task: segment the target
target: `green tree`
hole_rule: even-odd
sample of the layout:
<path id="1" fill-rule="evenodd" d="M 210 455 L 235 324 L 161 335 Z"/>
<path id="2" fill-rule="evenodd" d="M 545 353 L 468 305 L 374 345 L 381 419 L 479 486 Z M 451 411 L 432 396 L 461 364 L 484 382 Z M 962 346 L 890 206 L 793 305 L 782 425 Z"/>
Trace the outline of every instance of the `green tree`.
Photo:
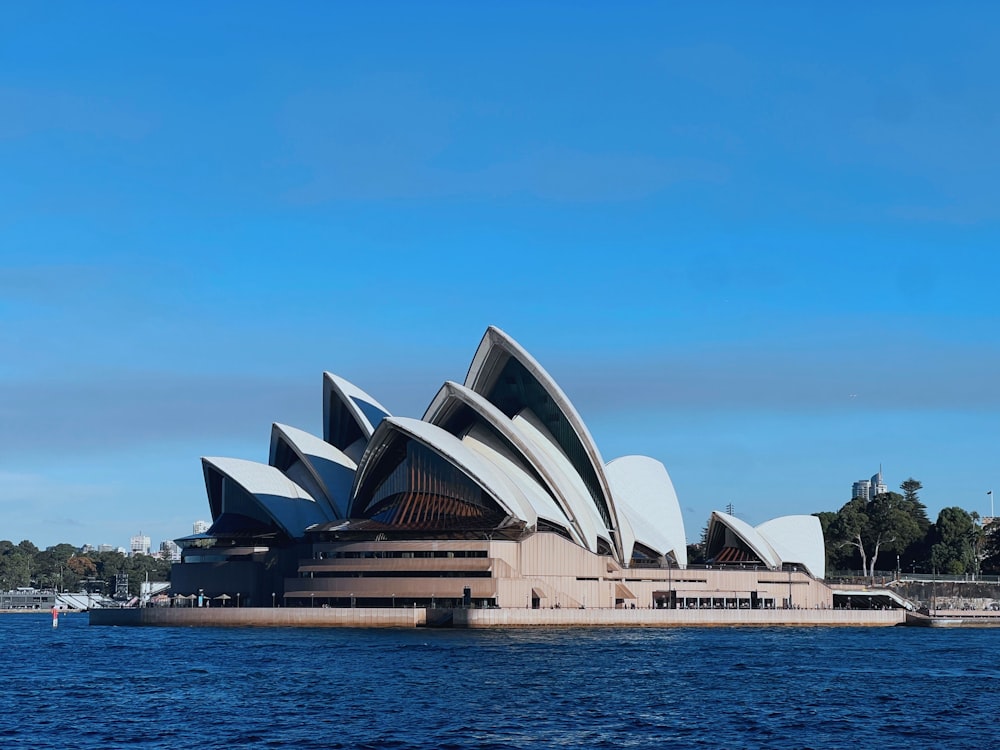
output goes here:
<path id="1" fill-rule="evenodd" d="M 33 567 L 36 581 L 39 587 L 60 590 L 77 590 L 79 579 L 67 566 L 68 560 L 77 554 L 77 550 L 72 544 L 62 543 L 35 554 Z"/>
<path id="2" fill-rule="evenodd" d="M 853 548 L 860 557 L 862 569 L 865 575 L 874 576 L 879 555 L 886 552 L 900 553 L 922 537 L 922 532 L 918 518 L 911 504 L 900 494 L 893 492 L 878 494 L 871 502 L 862 497 L 853 498 L 838 511 L 837 518 L 830 523 L 830 530 L 835 544 L 842 548 Z"/>
<path id="3" fill-rule="evenodd" d="M 67 560 L 67 568 L 79 579 L 87 579 L 92 578 L 97 574 L 97 569 L 96 565 L 92 559 L 86 556 L 80 555 L 75 555 Z"/>
<path id="4" fill-rule="evenodd" d="M 993 522 L 983 527 L 982 568 L 983 572 L 1000 573 L 1000 522 Z"/>
<path id="5" fill-rule="evenodd" d="M 963 509 L 955 506 L 942 509 L 934 526 L 933 543 L 931 549 L 931 561 L 934 569 L 943 573 L 958 575 L 975 571 L 977 529 L 973 517 Z"/>
<path id="6" fill-rule="evenodd" d="M 931 523 L 926 512 L 926 506 L 920 501 L 918 493 L 922 488 L 922 483 L 911 477 L 901 483 L 900 488 L 903 492 L 903 500 L 908 503 L 910 512 L 925 533 L 931 525 Z"/>
<path id="7" fill-rule="evenodd" d="M 853 548 L 844 545 L 845 539 L 840 535 L 837 523 L 839 514 L 831 511 L 826 511 L 813 514 L 820 519 L 825 545 L 827 571 L 842 570 L 850 568 L 853 555 Z"/>
<path id="8" fill-rule="evenodd" d="M 978 513 L 974 511 L 970 515 L 973 521 L 972 543 L 974 555 L 974 571 L 977 576 L 980 573 L 986 540 L 986 532 L 983 526 L 981 518 Z"/>
<path id="9" fill-rule="evenodd" d="M 32 558 L 21 546 L 15 546 L 8 541 L 7 545 L 0 544 L 3 550 L 0 554 L 0 588 L 7 590 L 30 585 L 31 580 Z"/>
<path id="10" fill-rule="evenodd" d="M 23 551 L 32 557 L 38 553 L 39 549 L 30 541 L 25 539 L 20 542 L 17 546 Z"/>

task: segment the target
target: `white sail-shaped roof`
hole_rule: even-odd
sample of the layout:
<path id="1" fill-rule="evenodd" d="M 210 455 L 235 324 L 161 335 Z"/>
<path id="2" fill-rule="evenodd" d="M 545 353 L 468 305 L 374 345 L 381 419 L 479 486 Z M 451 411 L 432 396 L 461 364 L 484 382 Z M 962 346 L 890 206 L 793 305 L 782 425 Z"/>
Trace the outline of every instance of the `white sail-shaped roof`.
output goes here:
<path id="1" fill-rule="evenodd" d="M 825 578 L 825 545 L 820 518 L 810 515 L 791 515 L 773 519 L 757 526 L 756 530 L 767 541 L 777 554 L 783 564 L 796 564 L 805 567 L 812 576 L 820 579 Z"/>
<path id="2" fill-rule="evenodd" d="M 389 411 L 375 399 L 364 391 L 348 381 L 330 372 L 323 372 L 323 415 L 324 440 L 342 451 L 355 461 L 359 460 L 360 456 L 378 424 L 384 417 L 389 416 Z"/>
<path id="3" fill-rule="evenodd" d="M 344 453 L 332 445 L 305 431 L 275 422 L 272 427 L 269 464 L 278 468 L 295 481 L 307 489 L 324 505 L 331 520 L 345 517 L 357 464 Z M 283 445 L 293 452 L 300 464 L 288 466 L 288 458 L 282 455 Z"/>
<path id="4" fill-rule="evenodd" d="M 241 515 L 250 515 L 259 510 L 291 538 L 299 537 L 308 526 L 330 520 L 309 493 L 274 467 L 256 462 L 240 459 L 217 457 L 203 457 L 202 461 L 214 520 L 229 512 Z M 218 496 L 209 475 L 212 471 L 228 478 L 244 491 L 244 495 L 231 498 L 223 491 Z M 242 505 L 249 498 L 256 507 L 246 507 Z"/>
<path id="5" fill-rule="evenodd" d="M 570 510 L 567 514 L 577 519 L 580 525 L 587 533 L 587 548 L 593 551 L 599 551 L 599 539 L 603 540 L 608 548 L 612 548 L 612 536 L 592 499 L 587 487 L 570 460 L 560 448 L 556 440 L 534 413 L 527 409 L 514 416 L 512 423 L 526 438 L 538 454 L 544 456 L 553 468 L 552 473 L 561 489 Z"/>
<path id="6" fill-rule="evenodd" d="M 494 405 L 479 394 L 457 383 L 448 380 L 438 392 L 425 413 L 423 420 L 449 429 L 454 412 L 466 406 L 477 419 L 495 429 L 518 454 L 521 463 L 528 467 L 559 509 L 559 523 L 566 525 L 574 541 L 590 551 L 597 550 L 597 528 L 603 526 L 591 503 L 586 488 L 578 478 L 574 485 L 565 472 L 538 444 L 543 443 L 552 451 L 551 437 L 541 440 L 531 438 Z M 539 515 L 557 523 L 549 512 L 539 510 Z M 570 469 L 570 474 L 576 478 L 575 472 Z"/>
<path id="7" fill-rule="evenodd" d="M 719 511 L 713 511 L 710 518 L 708 533 L 708 538 L 712 540 L 714 524 L 720 524 L 733 533 L 755 553 L 763 564 L 772 569 L 777 569 L 781 567 L 781 560 L 764 537 L 753 527 L 736 517 Z"/>
<path id="8" fill-rule="evenodd" d="M 634 542 L 638 542 L 662 555 L 671 554 L 681 568 L 687 566 L 687 545 L 682 514 L 676 493 L 667 471 L 662 463 L 649 457 L 636 455 L 621 457 L 610 462 L 605 468 L 619 511 L 619 518 L 623 515 L 628 519 Z M 625 552 L 631 559 L 632 547 L 630 543 Z"/>
<path id="9" fill-rule="evenodd" d="M 613 553 L 621 561 L 625 561 L 622 544 L 618 534 L 619 521 L 600 453 L 585 424 L 568 398 L 547 372 L 527 351 L 500 329 L 491 326 L 487 330 L 473 359 L 465 383 L 466 387 L 484 396 L 510 417 L 529 409 L 546 425 L 556 444 L 569 460 L 576 472 L 581 476 L 591 498 L 612 536 Z M 512 359 L 518 366 L 510 368 Z"/>
<path id="10" fill-rule="evenodd" d="M 398 432 L 427 446 L 483 489 L 505 513 L 531 527 L 537 525 L 537 513 L 533 504 L 513 480 L 503 475 L 495 465 L 478 452 L 473 450 L 459 439 L 437 426 L 420 420 L 400 417 L 386 417 L 379 426 L 359 465 L 353 489 L 350 513 L 352 517 L 360 515 L 363 510 L 359 505 L 367 499 L 358 497 L 359 489 L 364 486 L 368 474 L 377 468 L 379 459 L 389 441 L 391 432 Z"/>
<path id="11" fill-rule="evenodd" d="M 571 525 L 565 515 L 555 501 L 524 467 L 518 459 L 517 455 L 510 452 L 504 444 L 497 440 L 497 434 L 481 424 L 474 426 L 461 438 L 461 442 L 493 464 L 502 476 L 513 483 L 530 504 L 536 516 L 561 529 L 565 535 L 572 537 Z"/>

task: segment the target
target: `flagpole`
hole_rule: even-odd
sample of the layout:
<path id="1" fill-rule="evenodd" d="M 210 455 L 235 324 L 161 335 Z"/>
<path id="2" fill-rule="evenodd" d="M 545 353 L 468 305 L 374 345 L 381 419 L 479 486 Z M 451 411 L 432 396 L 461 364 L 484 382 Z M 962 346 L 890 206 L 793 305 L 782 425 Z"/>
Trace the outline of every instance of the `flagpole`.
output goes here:
<path id="1" fill-rule="evenodd" d="M 991 507 L 991 511 L 990 513 L 991 517 L 994 517 L 994 512 L 993 493 L 990 489 L 987 493 L 990 498 Z"/>

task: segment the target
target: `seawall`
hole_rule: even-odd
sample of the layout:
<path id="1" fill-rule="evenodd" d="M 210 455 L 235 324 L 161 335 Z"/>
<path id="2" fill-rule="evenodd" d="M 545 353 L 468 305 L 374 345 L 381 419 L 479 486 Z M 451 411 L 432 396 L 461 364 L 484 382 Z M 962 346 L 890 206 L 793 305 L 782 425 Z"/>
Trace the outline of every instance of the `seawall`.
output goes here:
<path id="1" fill-rule="evenodd" d="M 515 609 L 463 609 L 454 611 L 453 626 L 471 628 L 560 626 L 589 627 L 721 627 L 746 626 L 755 627 L 778 626 L 894 626 L 905 622 L 904 610 L 852 610 L 840 609 L 818 610 L 728 610 L 586 609 L 547 609 L 543 610 Z"/>
<path id="2" fill-rule="evenodd" d="M 321 608 L 241 608 L 229 607 L 207 608 L 170 608 L 153 607 L 133 609 L 95 609 L 90 611 L 90 625 L 121 626 L 225 627 L 358 627 L 362 628 L 399 627 L 411 628 L 425 626 L 427 622 L 427 609 Z"/>
<path id="3" fill-rule="evenodd" d="M 883 610 L 680 610 L 630 609 L 479 609 L 303 608 L 146 608 L 142 609 L 100 609 L 90 611 L 90 625 L 120 626 L 229 627 L 357 627 L 361 628 L 447 626 L 462 628 L 589 627 L 721 627 L 813 626 L 884 627 L 905 623 L 905 611 L 897 609 Z"/>

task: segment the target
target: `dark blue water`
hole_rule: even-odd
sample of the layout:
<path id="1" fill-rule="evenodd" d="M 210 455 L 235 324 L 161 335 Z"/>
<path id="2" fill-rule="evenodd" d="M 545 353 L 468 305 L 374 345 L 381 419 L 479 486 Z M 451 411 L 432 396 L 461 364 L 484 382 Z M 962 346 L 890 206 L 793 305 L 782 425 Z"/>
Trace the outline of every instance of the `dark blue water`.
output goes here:
<path id="1" fill-rule="evenodd" d="M 988 748 L 997 746 L 999 629 L 966 630 L 817 628 L 510 631 L 90 628 L 85 615 L 67 615 L 53 631 L 49 615 L 0 615 L 0 746 L 42 748 L 532 748 L 644 748 L 665 745 L 674 748 Z"/>

